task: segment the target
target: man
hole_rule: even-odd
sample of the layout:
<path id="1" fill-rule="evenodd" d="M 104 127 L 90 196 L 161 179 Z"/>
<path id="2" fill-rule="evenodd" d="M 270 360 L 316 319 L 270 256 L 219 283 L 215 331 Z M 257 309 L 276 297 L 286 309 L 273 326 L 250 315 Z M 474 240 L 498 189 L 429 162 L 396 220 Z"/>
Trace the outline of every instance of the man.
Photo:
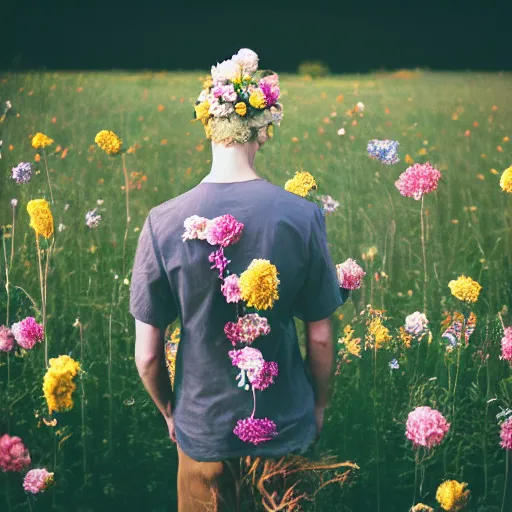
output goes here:
<path id="1" fill-rule="evenodd" d="M 136 321 L 136 364 L 143 383 L 165 419 L 170 437 L 178 446 L 178 508 L 180 512 L 208 510 L 237 510 L 236 498 L 240 456 L 271 458 L 305 450 L 320 433 L 329 396 L 334 355 L 330 315 L 344 302 L 328 250 L 324 218 L 318 206 L 259 177 L 254 168 L 255 155 L 271 133 L 272 126 L 282 119 L 276 74 L 257 77 L 257 55 L 249 50 L 241 50 L 237 55 L 212 69 L 212 80 L 207 81 L 196 105 L 196 113 L 212 142 L 212 168 L 204 180 L 190 191 L 151 210 L 141 231 L 132 277 L 130 310 Z M 265 334 L 251 341 L 250 351 L 258 360 L 252 368 L 236 362 L 232 344 L 226 336 L 226 325 L 241 319 L 240 310 L 248 305 L 227 303 L 225 293 L 225 260 L 219 274 L 205 235 L 192 237 L 183 234 L 190 218 L 216 219 L 228 214 L 244 228 L 234 244 L 222 248 L 230 275 L 240 276 L 254 259 L 263 260 L 278 271 L 278 299 L 267 309 L 256 313 L 266 327 Z M 173 395 L 164 360 L 164 329 L 179 317 L 181 329 Z M 305 321 L 307 329 L 307 365 L 301 358 L 293 316 Z M 269 364 L 274 364 L 264 387 L 254 376 Z M 261 425 L 272 426 L 266 433 L 260 430 Z"/>

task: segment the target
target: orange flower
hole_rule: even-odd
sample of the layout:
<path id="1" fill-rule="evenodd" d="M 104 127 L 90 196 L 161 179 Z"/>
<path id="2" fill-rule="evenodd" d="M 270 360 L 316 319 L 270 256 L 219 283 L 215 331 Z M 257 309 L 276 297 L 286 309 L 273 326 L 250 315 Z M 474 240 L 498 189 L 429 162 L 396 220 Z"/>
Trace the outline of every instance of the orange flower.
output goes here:
<path id="1" fill-rule="evenodd" d="M 343 102 L 344 100 L 344 96 L 343 94 L 339 94 L 336 99 L 336 102 L 339 103 Z"/>
<path id="2" fill-rule="evenodd" d="M 167 141 L 168 143 L 167 139 L 162 139 L 161 141 L 161 145 L 167 145 Z"/>
<path id="3" fill-rule="evenodd" d="M 482 174 L 480 173 L 476 175 L 477 179 L 481 180 L 481 181 L 485 180 L 485 176 Z"/>
<path id="4" fill-rule="evenodd" d="M 385 114 L 389 114 L 390 112 L 389 108 L 385 108 Z"/>
<path id="5" fill-rule="evenodd" d="M 473 122 L 473 127 L 478 127 L 479 125 L 480 124 L 476 121 Z"/>
<path id="6" fill-rule="evenodd" d="M 414 164 L 414 160 L 412 158 L 409 154 L 406 154 L 405 159 L 406 164 L 410 165 Z"/>
<path id="7" fill-rule="evenodd" d="M 291 141 L 294 143 L 296 143 L 300 140 L 296 137 L 292 137 Z"/>
<path id="8" fill-rule="evenodd" d="M 497 151 L 499 152 L 503 152 L 503 149 L 501 145 L 498 145 L 497 147 Z"/>
<path id="9" fill-rule="evenodd" d="M 504 137 L 503 138 L 503 142 L 509 142 L 510 140 L 511 139 L 507 136 L 506 136 Z"/>
<path id="10" fill-rule="evenodd" d="M 39 154 L 37 153 L 35 156 L 35 160 L 36 162 L 40 162 L 41 158 Z"/>
<path id="11" fill-rule="evenodd" d="M 51 121 L 51 122 L 55 124 L 57 122 L 57 118 L 55 117 L 53 117 Z"/>
<path id="12" fill-rule="evenodd" d="M 495 112 L 498 110 L 498 107 L 495 105 L 492 106 L 492 111 Z"/>
<path id="13" fill-rule="evenodd" d="M 159 104 L 157 108 L 158 111 L 161 112 L 165 110 L 165 106 L 161 104 Z"/>
<path id="14" fill-rule="evenodd" d="M 14 150 L 14 147 L 11 143 L 9 146 L 9 150 L 11 151 Z"/>
<path id="15" fill-rule="evenodd" d="M 83 87 L 78 87 L 77 90 L 78 94 L 79 93 L 83 92 Z"/>
<path id="16" fill-rule="evenodd" d="M 471 134 L 470 130 L 466 130 L 464 133 L 464 136 L 469 137 Z"/>

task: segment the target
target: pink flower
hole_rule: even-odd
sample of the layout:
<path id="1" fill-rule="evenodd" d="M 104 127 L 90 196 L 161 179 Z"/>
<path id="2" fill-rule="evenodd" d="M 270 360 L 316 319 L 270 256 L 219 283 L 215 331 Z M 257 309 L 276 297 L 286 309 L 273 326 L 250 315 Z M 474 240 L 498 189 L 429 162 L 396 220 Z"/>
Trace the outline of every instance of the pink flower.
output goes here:
<path id="1" fill-rule="evenodd" d="M 243 230 L 244 225 L 236 220 L 233 216 L 227 214 L 214 218 L 209 222 L 206 233 L 206 239 L 210 245 L 219 245 L 223 247 L 226 247 L 239 241 Z"/>
<path id="2" fill-rule="evenodd" d="M 263 84 L 267 85 L 271 87 L 278 87 L 279 83 L 279 78 L 277 74 L 273 73 L 262 78 L 259 83 L 260 87 Z"/>
<path id="3" fill-rule="evenodd" d="M 253 372 L 260 371 L 263 367 L 265 362 L 263 358 L 262 353 L 258 350 L 254 348 L 250 347 L 245 347 L 242 349 L 229 351 L 229 357 L 231 358 L 233 366 L 237 366 L 239 369 Z"/>
<path id="4" fill-rule="evenodd" d="M 231 262 L 224 255 L 224 248 L 222 247 L 216 251 L 212 252 L 209 256 L 209 260 L 212 264 L 211 269 L 219 269 L 219 278 L 223 280 L 223 274 L 227 265 Z"/>
<path id="5" fill-rule="evenodd" d="M 227 277 L 221 287 L 221 290 L 226 299 L 227 303 L 235 303 L 239 302 L 241 298 L 241 294 L 239 286 L 239 279 L 236 274 L 232 274 Z"/>
<path id="6" fill-rule="evenodd" d="M 183 241 L 195 239 L 204 240 L 206 239 L 206 231 L 209 220 L 203 217 L 195 215 L 187 218 L 184 222 L 185 231 L 182 236 Z"/>
<path id="7" fill-rule="evenodd" d="M 212 89 L 212 93 L 215 98 L 222 98 L 226 102 L 234 102 L 237 98 L 237 94 L 234 88 L 233 84 L 229 84 L 225 85 L 217 85 Z"/>
<path id="8" fill-rule="evenodd" d="M 251 313 L 239 318 L 237 322 L 228 322 L 225 326 L 224 331 L 228 339 L 232 342 L 234 347 L 238 343 L 252 344 L 260 335 L 268 335 L 270 332 L 270 327 L 266 318 L 260 316 L 256 313 Z"/>
<path id="9" fill-rule="evenodd" d="M 512 450 L 512 415 L 508 419 L 501 424 L 500 437 L 501 439 L 500 446 L 506 450 Z"/>
<path id="10" fill-rule="evenodd" d="M 429 448 L 440 444 L 446 434 L 449 430 L 450 425 L 439 411 L 432 409 L 426 405 L 415 409 L 409 413 L 406 425 L 406 437 L 413 442 L 414 447 L 422 446 Z"/>
<path id="11" fill-rule="evenodd" d="M 5 472 L 10 471 L 14 472 L 21 471 L 31 463 L 30 455 L 20 438 L 15 436 L 12 437 L 7 434 L 0 437 L 0 467 Z"/>
<path id="12" fill-rule="evenodd" d="M 270 440 L 277 435 L 277 428 L 275 423 L 267 418 L 261 419 L 256 419 L 251 417 L 237 421 L 237 425 L 232 432 L 244 442 L 250 443 L 256 445 Z"/>
<path id="13" fill-rule="evenodd" d="M 54 472 L 50 473 L 45 469 L 31 469 L 26 475 L 24 479 L 23 486 L 26 491 L 35 494 L 42 492 L 44 492 L 53 481 Z"/>
<path id="14" fill-rule="evenodd" d="M 505 328 L 503 337 L 501 340 L 501 348 L 502 352 L 501 357 L 507 361 L 512 362 L 512 326 L 510 326 Z"/>
<path id="15" fill-rule="evenodd" d="M 252 385 L 254 389 L 260 390 L 264 390 L 272 384 L 274 383 L 274 377 L 277 377 L 278 373 L 278 367 L 277 363 L 273 362 L 264 362 L 263 367 L 256 371 L 248 371 L 247 373 L 249 381 Z"/>
<path id="16" fill-rule="evenodd" d="M 265 79 L 271 77 L 266 77 L 259 81 L 259 87 L 263 93 L 266 101 L 266 105 L 269 106 L 274 105 L 278 101 L 280 94 L 280 90 L 278 86 L 277 81 L 272 79 L 267 80 Z M 274 81 L 276 84 L 273 85 Z"/>
<path id="17" fill-rule="evenodd" d="M 338 280 L 340 287 L 351 290 L 354 290 L 360 288 L 362 283 L 362 280 L 366 274 L 363 269 L 359 266 L 355 260 L 349 258 L 344 262 L 340 264 L 336 265 Z"/>
<path id="18" fill-rule="evenodd" d="M 18 344 L 23 348 L 27 350 L 32 349 L 37 342 L 41 342 L 44 338 L 44 334 L 42 325 L 38 324 L 33 317 L 28 317 L 20 322 L 13 324 L 11 330 Z"/>
<path id="19" fill-rule="evenodd" d="M 436 190 L 438 185 L 438 182 L 441 177 L 441 172 L 432 167 L 430 163 L 426 163 L 424 164 L 415 164 L 402 173 L 399 178 L 395 183 L 395 185 L 401 194 L 406 197 L 412 197 L 416 200 L 419 200 L 426 194 Z"/>
<path id="20" fill-rule="evenodd" d="M 0 326 L 0 351 L 9 352 L 13 349 L 15 340 L 14 334 L 12 332 L 8 327 L 4 326 Z"/>

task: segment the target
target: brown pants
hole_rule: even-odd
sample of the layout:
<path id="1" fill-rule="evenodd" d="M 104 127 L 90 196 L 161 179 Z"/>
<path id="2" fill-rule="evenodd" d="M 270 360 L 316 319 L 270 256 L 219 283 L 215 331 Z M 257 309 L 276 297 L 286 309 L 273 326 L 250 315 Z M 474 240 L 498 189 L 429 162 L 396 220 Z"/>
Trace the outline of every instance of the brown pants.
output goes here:
<path id="1" fill-rule="evenodd" d="M 240 480 L 240 458 L 216 462 L 199 462 L 194 460 L 187 455 L 178 447 L 178 512 L 239 512 L 240 508 L 239 500 Z"/>

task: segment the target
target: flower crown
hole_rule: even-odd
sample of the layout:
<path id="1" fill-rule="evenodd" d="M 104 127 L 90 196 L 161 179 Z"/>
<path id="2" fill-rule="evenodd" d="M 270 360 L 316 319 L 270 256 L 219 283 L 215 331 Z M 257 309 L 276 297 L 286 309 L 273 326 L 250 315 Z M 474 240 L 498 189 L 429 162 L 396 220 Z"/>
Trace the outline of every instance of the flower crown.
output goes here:
<path id="1" fill-rule="evenodd" d="M 270 71 L 258 71 L 258 55 L 250 49 L 241 49 L 236 55 L 211 68 L 211 75 L 207 77 L 203 84 L 203 89 L 195 104 L 195 118 L 201 120 L 208 139 L 228 145 L 237 144 L 243 144 L 257 139 L 259 129 L 266 128 L 268 137 L 273 137 L 273 124 L 279 125 L 282 118 L 282 105 L 278 103 L 280 92 L 278 75 Z"/>

